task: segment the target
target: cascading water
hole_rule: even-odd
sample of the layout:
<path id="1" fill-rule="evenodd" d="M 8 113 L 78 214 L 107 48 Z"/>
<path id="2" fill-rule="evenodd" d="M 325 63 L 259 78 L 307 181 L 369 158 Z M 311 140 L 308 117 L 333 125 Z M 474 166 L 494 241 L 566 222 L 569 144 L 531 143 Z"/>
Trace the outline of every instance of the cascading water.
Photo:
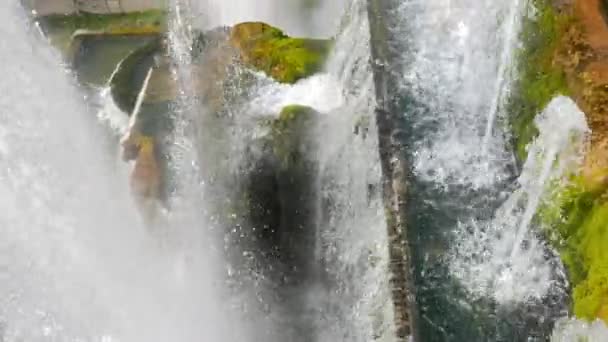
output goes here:
<path id="1" fill-rule="evenodd" d="M 217 299 L 221 292 L 214 287 L 213 256 L 197 244 L 186 245 L 191 258 L 185 272 L 180 273 L 175 261 L 176 255 L 173 245 L 162 247 L 158 237 L 152 235 L 139 218 L 126 189 L 124 170 L 117 168 L 110 152 L 112 144 L 104 131 L 97 128 L 94 114 L 81 100 L 83 96 L 46 42 L 36 36 L 37 31 L 26 32 L 27 17 L 15 0 L 0 4 L 0 17 L 4 24 L 0 30 L 4 37 L 1 56 L 7 75 L 0 84 L 4 94 L 0 103 L 1 112 L 2 152 L 0 156 L 0 199 L 3 209 L 0 219 L 0 253 L 2 257 L 0 294 L 3 299 L 0 315 L 2 341 L 152 341 L 212 339 L 223 340 L 230 336 L 224 319 L 224 312 Z M 179 232 L 195 231 L 194 227 L 169 224 Z"/>
<path id="2" fill-rule="evenodd" d="M 373 113 L 374 104 L 372 72 L 369 63 L 370 54 L 369 39 L 358 39 L 354 37 L 369 37 L 366 1 L 353 1 L 347 10 L 343 28 L 337 39 L 334 53 L 327 66 L 328 73 L 342 85 L 342 105 L 328 113 L 329 117 L 327 124 L 318 132 L 318 138 L 324 147 L 319 151 L 320 169 L 318 183 L 319 198 L 317 246 L 317 257 L 326 281 L 310 294 L 318 298 L 312 302 L 325 320 L 319 328 L 318 341 L 347 340 L 352 341 L 389 340 L 394 338 L 393 316 L 388 274 L 388 238 L 386 234 L 384 208 L 381 195 L 381 176 L 376 128 Z"/>
<path id="3" fill-rule="evenodd" d="M 516 28 L 520 14 L 519 2 L 473 1 L 408 1 L 401 6 L 401 32 L 411 53 L 405 55 L 405 84 L 412 89 L 417 100 L 424 103 L 428 109 L 413 122 L 415 131 L 422 130 L 425 134 L 416 143 L 415 171 L 421 178 L 447 187 L 469 186 L 475 189 L 493 186 L 503 178 L 510 159 L 505 147 L 505 142 L 500 134 L 483 148 L 486 132 L 493 129 L 496 113 L 500 104 L 498 99 L 508 90 L 509 82 L 503 79 L 508 76 L 506 71 L 512 62 L 514 43 L 519 32 Z"/>

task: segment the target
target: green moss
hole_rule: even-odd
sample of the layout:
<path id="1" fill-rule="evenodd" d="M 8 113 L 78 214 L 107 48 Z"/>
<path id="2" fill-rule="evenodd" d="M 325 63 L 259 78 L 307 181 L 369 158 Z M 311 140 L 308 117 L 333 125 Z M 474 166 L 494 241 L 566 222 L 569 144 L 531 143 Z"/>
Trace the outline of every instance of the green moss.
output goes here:
<path id="1" fill-rule="evenodd" d="M 537 12 L 535 17 L 525 20 L 522 36 L 524 47 L 520 52 L 518 57 L 519 71 L 519 77 L 515 85 L 516 90 L 509 103 L 509 111 L 512 115 L 511 125 L 517 157 L 521 161 L 525 160 L 527 153 L 526 148 L 538 133 L 533 123 L 535 117 L 557 94 L 570 95 L 566 79 L 565 71 L 553 61 L 563 36 L 571 19 L 568 15 L 560 13 L 553 7 L 551 0 L 533 0 L 532 2 Z"/>
<path id="2" fill-rule="evenodd" d="M 576 177 L 566 188 L 555 193 L 540 212 L 541 219 L 547 226 L 552 228 L 552 240 L 559 251 L 562 260 L 567 268 L 573 291 L 574 312 L 578 317 L 592 320 L 598 317 L 602 308 L 608 304 L 608 247 L 608 203 L 604 200 L 605 188 L 590 189 L 584 182 L 581 177 Z"/>
<path id="3" fill-rule="evenodd" d="M 272 148 L 275 155 L 280 162 L 282 167 L 286 169 L 298 163 L 302 158 L 299 147 L 301 146 L 310 132 L 311 125 L 314 123 L 313 118 L 318 114 L 315 110 L 307 106 L 295 105 L 290 105 L 283 108 L 278 118 L 271 122 L 272 144 Z"/>
<path id="4" fill-rule="evenodd" d="M 244 62 L 249 65 L 268 74 L 279 82 L 292 83 L 309 76 L 321 70 L 324 64 L 331 47 L 331 40 L 293 38 L 286 35 L 280 30 L 263 23 L 244 23 L 235 26 L 232 31 L 231 38 L 232 43 L 239 49 Z"/>

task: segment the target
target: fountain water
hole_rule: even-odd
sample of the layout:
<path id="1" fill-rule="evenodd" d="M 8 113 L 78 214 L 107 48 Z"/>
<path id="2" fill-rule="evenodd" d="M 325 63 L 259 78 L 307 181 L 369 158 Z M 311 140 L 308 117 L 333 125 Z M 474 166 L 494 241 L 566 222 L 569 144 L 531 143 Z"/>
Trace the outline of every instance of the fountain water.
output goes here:
<path id="1" fill-rule="evenodd" d="M 580 165 L 583 150 L 589 130 L 584 115 L 570 98 L 557 97 L 548 106 L 543 113 L 538 116 L 536 123 L 540 133 L 537 139 L 530 145 L 528 158 L 518 181 L 518 187 L 497 211 L 494 218 L 487 222 L 471 221 L 463 223 L 455 249 L 456 256 L 452 265 L 453 271 L 472 291 L 495 297 L 500 303 L 542 299 L 552 287 L 558 286 L 562 276 L 558 260 L 552 257 L 538 236 L 541 232 L 534 229 L 533 220 L 544 197 L 550 194 L 550 190 L 558 185 L 563 177 L 575 172 Z"/>

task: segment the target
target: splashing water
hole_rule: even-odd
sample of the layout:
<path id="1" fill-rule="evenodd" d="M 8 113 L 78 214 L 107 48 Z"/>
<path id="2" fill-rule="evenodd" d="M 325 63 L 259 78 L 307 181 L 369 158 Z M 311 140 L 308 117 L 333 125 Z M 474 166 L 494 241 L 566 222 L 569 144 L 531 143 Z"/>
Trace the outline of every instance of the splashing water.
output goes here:
<path id="1" fill-rule="evenodd" d="M 249 104 L 249 110 L 254 113 L 278 113 L 284 107 L 293 104 L 297 104 L 311 107 L 323 113 L 329 112 L 341 106 L 343 99 L 341 86 L 332 74 L 326 73 L 321 73 L 302 80 L 293 85 L 288 85 L 279 83 L 262 75 L 258 76 L 261 82 L 260 86 L 256 89 L 256 93 Z"/>
<path id="2" fill-rule="evenodd" d="M 25 30 L 27 19 L 16 1 L 5 1 L 0 4 L 1 33 L 5 38 L 1 43 L 0 58 L 7 74 L 0 83 L 4 95 L 0 101 L 0 127 L 2 146 L 0 157 L 0 202 L 3 208 L 0 218 L 0 296 L 3 302 L 0 308 L 0 323 L 3 341 L 163 341 L 174 340 L 189 341 L 202 339 L 227 340 L 230 336 L 218 298 L 220 291 L 214 288 L 213 256 L 191 244 L 191 259 L 185 266 L 187 271 L 180 274 L 176 268 L 176 261 L 179 257 L 171 247 L 161 248 L 158 238 L 151 235 L 139 218 L 131 200 L 122 170 L 114 168 L 113 157 L 105 146 L 111 144 L 82 100 L 83 96 L 60 64 L 60 59 L 45 42 Z M 190 227 L 172 226 L 180 231 L 190 231 Z"/>
<path id="3" fill-rule="evenodd" d="M 424 103 L 426 110 L 419 114 L 411 113 L 414 132 L 425 134 L 415 143 L 414 168 L 417 177 L 434 182 L 439 186 L 446 188 L 469 186 L 473 189 L 490 188 L 508 176 L 506 170 L 511 160 L 506 148 L 504 139 L 499 135 L 490 140 L 484 137 L 487 130 L 492 130 L 500 100 L 510 85 L 508 67 L 512 62 L 512 55 L 519 30 L 520 5 L 518 1 L 506 1 L 437 0 L 433 1 L 406 1 L 399 8 L 400 26 L 395 28 L 409 52 L 404 54 L 404 87 L 410 89 L 417 101 Z"/>
<path id="4" fill-rule="evenodd" d="M 320 195 L 319 206 L 319 232 L 317 236 L 317 258 L 330 282 L 323 291 L 312 292 L 318 297 L 321 293 L 322 302 L 317 302 L 326 320 L 320 323 L 319 341 L 368 341 L 372 340 L 389 341 L 394 338 L 393 315 L 388 280 L 388 243 L 380 186 L 381 175 L 374 112 L 373 80 L 370 66 L 369 29 L 365 1 L 352 1 L 347 10 L 342 30 L 338 36 L 333 54 L 328 62 L 327 71 L 341 84 L 342 98 L 341 105 L 329 112 L 329 123 L 317 132 L 323 147 L 319 152 L 320 172 L 317 187 Z"/>
<path id="5" fill-rule="evenodd" d="M 482 295 L 490 295 L 500 302 L 516 302 L 543 298 L 558 279 L 554 269 L 559 262 L 547 252 L 547 248 L 538 236 L 541 232 L 534 228 L 533 218 L 550 187 L 561 181 L 563 177 L 575 172 L 580 165 L 583 150 L 589 130 L 584 115 L 572 100 L 561 95 L 553 100 L 535 121 L 540 133 L 528 149 L 528 157 L 518 181 L 518 188 L 498 210 L 494 218 L 487 222 L 470 221 L 461 223 L 454 261 L 451 266 L 453 271 L 470 290 Z"/>
<path id="6" fill-rule="evenodd" d="M 102 89 L 98 90 L 92 100 L 93 105 L 98 108 L 97 115 L 99 121 L 107 125 L 111 131 L 115 133 L 118 136 L 123 136 L 129 127 L 129 117 L 117 106 L 112 97 L 111 90 L 109 86 Z"/>
<path id="7" fill-rule="evenodd" d="M 557 322 L 554 332 L 551 338 L 551 342 L 562 342 L 585 341 L 587 342 L 604 341 L 608 340 L 608 326 L 602 321 L 597 320 L 591 323 L 572 319 L 565 319 Z"/>

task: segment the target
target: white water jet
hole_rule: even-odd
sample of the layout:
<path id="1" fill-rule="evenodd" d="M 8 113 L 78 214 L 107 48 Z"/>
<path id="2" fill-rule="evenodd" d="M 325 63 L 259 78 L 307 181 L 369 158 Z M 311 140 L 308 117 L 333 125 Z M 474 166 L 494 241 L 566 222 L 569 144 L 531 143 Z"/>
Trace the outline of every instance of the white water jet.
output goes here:
<path id="1" fill-rule="evenodd" d="M 121 136 L 125 134 L 129 128 L 130 120 L 128 116 L 117 106 L 112 97 L 111 88 L 108 86 L 101 89 L 99 89 L 95 95 L 92 101 L 98 109 L 97 114 L 99 121 L 107 125 L 112 132 L 114 132 L 117 136 Z"/>
<path id="2" fill-rule="evenodd" d="M 178 275 L 176 261 L 180 257 L 172 243 L 162 249 L 157 237 L 151 236 L 139 219 L 129 194 L 126 180 L 113 166 L 113 157 L 103 145 L 110 143 L 96 123 L 95 116 L 82 101 L 83 95 L 60 63 L 60 57 L 43 41 L 27 30 L 27 19 L 17 1 L 0 2 L 0 34 L 5 38 L 0 43 L 0 58 L 6 74 L 0 82 L 1 97 L 0 102 L 0 201 L 3 209 L 0 215 L 0 333 L 3 341 L 161 341 L 230 340 L 230 331 L 224 323 L 225 312 L 219 301 L 221 292 L 214 286 L 213 255 L 193 244 L 184 246 L 190 258 L 185 275 Z M 195 227 L 172 225 L 170 227 L 184 236 Z"/>
<path id="3" fill-rule="evenodd" d="M 470 221 L 462 223 L 457 232 L 457 243 L 454 247 L 454 257 L 451 265 L 452 273 L 472 292 L 477 295 L 490 295 L 500 302 L 524 302 L 529 299 L 541 299 L 558 279 L 554 278 L 563 271 L 555 269 L 555 264 L 559 264 L 555 256 L 547 255 L 548 248 L 541 240 L 542 231 L 532 225 L 532 221 L 550 187 L 558 185 L 564 177 L 578 170 L 589 131 L 584 115 L 572 100 L 566 97 L 560 96 L 550 102 L 546 109 L 536 118 L 535 123 L 539 130 L 539 135 L 529 147 L 527 160 L 518 181 L 518 187 L 497 211 L 494 218 L 487 222 Z"/>
<path id="4" fill-rule="evenodd" d="M 482 153 L 487 153 L 489 147 L 490 141 L 493 137 L 494 126 L 498 115 L 500 115 L 504 105 L 504 99 L 507 98 L 507 91 L 509 88 L 511 79 L 509 72 L 514 63 L 514 57 L 516 50 L 521 24 L 521 19 L 523 15 L 523 9 L 527 5 L 525 1 L 519 0 L 514 0 L 510 6 L 509 11 L 504 21 L 503 34 L 503 46 L 501 47 L 500 60 L 494 87 L 494 93 L 487 117 L 486 130 L 482 145 Z"/>

